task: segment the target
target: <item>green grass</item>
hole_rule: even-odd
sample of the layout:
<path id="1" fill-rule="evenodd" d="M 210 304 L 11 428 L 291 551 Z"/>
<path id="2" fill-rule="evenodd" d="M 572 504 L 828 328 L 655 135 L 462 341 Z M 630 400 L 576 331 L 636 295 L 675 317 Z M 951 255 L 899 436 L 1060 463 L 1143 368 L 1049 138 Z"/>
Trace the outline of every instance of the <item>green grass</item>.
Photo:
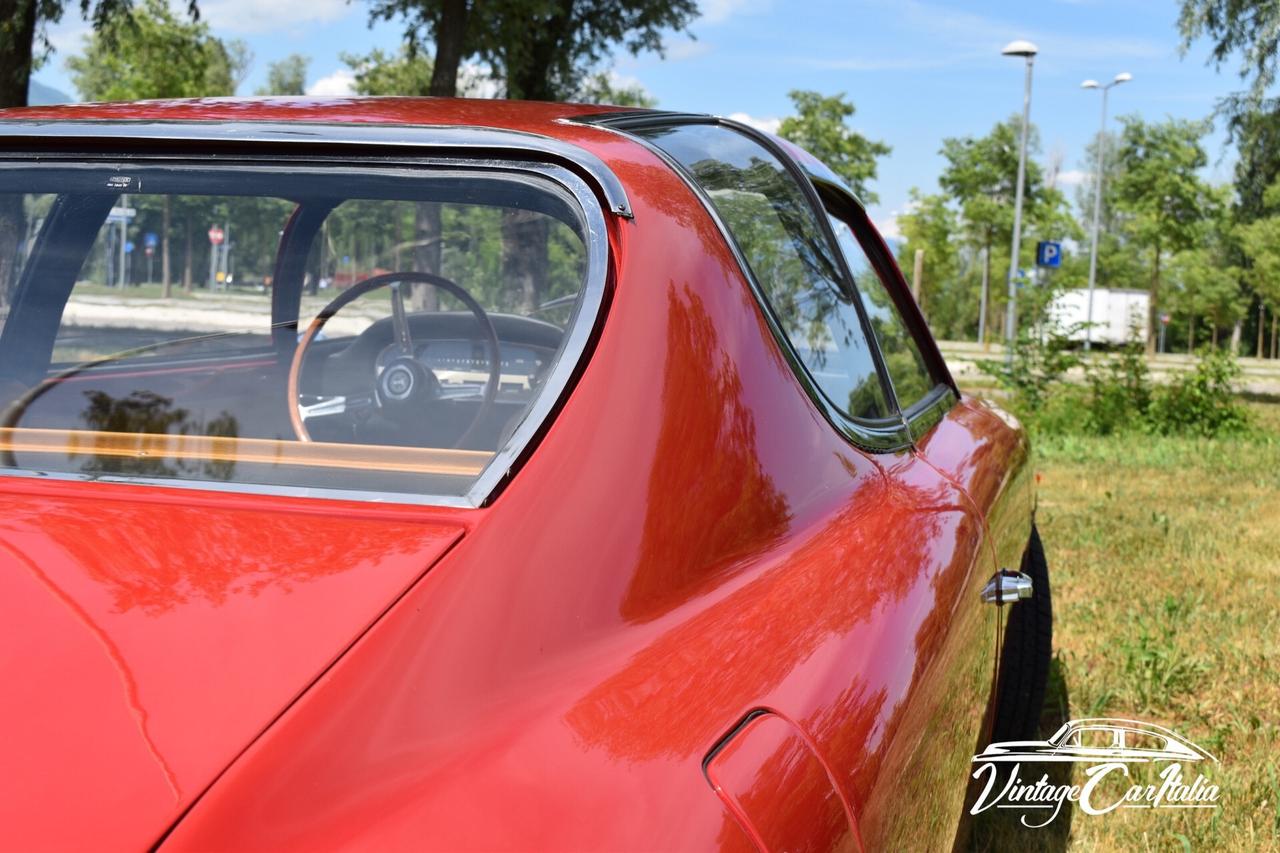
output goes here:
<path id="1" fill-rule="evenodd" d="M 1221 763 L 1200 768 L 1222 791 L 1217 811 L 1123 809 L 1103 816 L 1059 815 L 1057 826 L 1033 831 L 1017 826 L 1014 810 L 986 812 L 974 825 L 975 849 L 1108 850 L 1280 850 L 1280 405 L 1251 404 L 1254 428 L 1245 439 L 1205 440 L 1128 435 L 1099 438 L 1060 437 L 1038 440 L 1039 524 L 1048 555 L 1054 594 L 1056 660 L 1042 725 L 1046 737 L 1062 719 L 1090 716 L 1132 717 L 1168 726 L 1216 755 Z M 1083 767 L 1075 767 L 1074 782 L 1083 783 Z"/>

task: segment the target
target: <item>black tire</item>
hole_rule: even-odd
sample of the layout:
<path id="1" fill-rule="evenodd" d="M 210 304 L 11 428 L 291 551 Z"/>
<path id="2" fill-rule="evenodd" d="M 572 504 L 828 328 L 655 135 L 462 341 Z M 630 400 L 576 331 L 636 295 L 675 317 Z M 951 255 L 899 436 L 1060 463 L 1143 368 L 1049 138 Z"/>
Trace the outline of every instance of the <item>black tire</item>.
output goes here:
<path id="1" fill-rule="evenodd" d="M 999 688 L 993 730 L 993 741 L 1037 739 L 1052 655 L 1052 602 L 1047 563 L 1038 530 L 1033 526 L 1023 561 L 1022 571 L 1031 577 L 1033 584 L 1033 597 L 1012 604 L 1006 627 L 1001 660 Z"/>

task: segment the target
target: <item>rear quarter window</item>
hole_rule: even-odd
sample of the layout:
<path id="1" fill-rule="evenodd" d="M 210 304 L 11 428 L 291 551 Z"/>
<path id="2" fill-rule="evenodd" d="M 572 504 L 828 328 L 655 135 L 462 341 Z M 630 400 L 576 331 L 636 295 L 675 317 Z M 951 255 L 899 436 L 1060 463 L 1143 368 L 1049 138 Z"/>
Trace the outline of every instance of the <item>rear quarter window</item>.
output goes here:
<path id="1" fill-rule="evenodd" d="M 533 175 L 413 169 L 169 165 L 88 161 L 72 165 L 0 164 L 5 190 L 0 201 L 0 468 L 15 472 L 321 492 L 332 490 L 390 499 L 466 496 L 503 449 L 547 411 L 581 351 L 579 327 L 594 322 L 603 272 L 586 217 L 599 216 L 565 183 Z"/>
<path id="2" fill-rule="evenodd" d="M 800 187 L 781 162 L 767 149 L 736 131 L 714 125 L 694 124 L 636 131 L 681 164 L 705 192 L 736 243 L 779 324 L 811 378 L 831 404 L 856 420 L 882 420 L 892 415 L 855 303 L 842 285 L 835 252 L 823 232 L 819 220 Z"/>

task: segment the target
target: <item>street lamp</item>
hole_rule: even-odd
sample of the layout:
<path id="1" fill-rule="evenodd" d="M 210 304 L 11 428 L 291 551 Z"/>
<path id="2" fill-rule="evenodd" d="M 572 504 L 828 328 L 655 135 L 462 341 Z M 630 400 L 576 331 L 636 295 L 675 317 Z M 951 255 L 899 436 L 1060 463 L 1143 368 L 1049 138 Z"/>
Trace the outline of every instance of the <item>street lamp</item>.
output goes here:
<path id="1" fill-rule="evenodd" d="M 1085 351 L 1091 350 L 1091 342 L 1094 296 L 1096 273 L 1101 200 L 1106 139 L 1105 135 L 1108 95 L 1110 89 L 1132 79 L 1132 75 L 1126 71 L 1115 76 L 1111 83 L 1103 85 L 1094 80 L 1086 80 L 1081 84 L 1082 88 L 1102 90 L 1102 113 L 1095 172 L 1094 205 L 1091 232 L 1091 247 L 1086 316 L 1086 336 L 1084 344 Z"/>
<path id="2" fill-rule="evenodd" d="M 1028 141 L 1033 62 L 1039 48 L 1027 40 L 1017 40 L 1005 45 L 1001 55 L 1025 58 L 1025 81 L 1022 130 L 1016 186 L 1015 211 L 1008 283 L 1008 300 L 1006 320 L 1007 362 L 1012 365 L 1016 328 L 1016 292 L 1019 260 L 1021 221 L 1025 178 L 1026 158 Z"/>

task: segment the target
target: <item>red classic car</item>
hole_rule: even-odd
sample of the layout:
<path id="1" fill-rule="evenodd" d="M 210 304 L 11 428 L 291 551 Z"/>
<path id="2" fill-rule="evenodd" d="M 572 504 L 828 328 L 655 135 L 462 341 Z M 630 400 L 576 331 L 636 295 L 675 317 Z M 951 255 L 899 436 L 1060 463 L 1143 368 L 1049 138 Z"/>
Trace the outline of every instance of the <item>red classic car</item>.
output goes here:
<path id="1" fill-rule="evenodd" d="M 973 755 L 993 739 L 1033 739 L 1048 664 L 1050 594 L 1034 519 L 1027 439 L 1012 417 L 958 391 L 886 246 L 842 181 L 804 150 L 740 124 L 706 116 L 534 103 L 397 99 L 278 99 L 91 105 L 0 111 L 0 534 L 4 759 L 0 783 L 0 849 L 867 849 L 940 849 L 957 837 Z"/>

